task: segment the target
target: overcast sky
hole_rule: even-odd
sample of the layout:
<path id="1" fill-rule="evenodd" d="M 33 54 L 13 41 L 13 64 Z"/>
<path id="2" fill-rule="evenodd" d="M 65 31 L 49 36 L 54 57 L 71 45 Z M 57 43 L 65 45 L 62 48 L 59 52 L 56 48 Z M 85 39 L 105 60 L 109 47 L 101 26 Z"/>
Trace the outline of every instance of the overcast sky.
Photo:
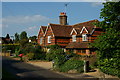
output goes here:
<path id="1" fill-rule="evenodd" d="M 2 5 L 2 19 L 0 17 L 0 20 L 2 20 L 2 27 L 2 36 L 6 36 L 7 33 L 11 35 L 9 36 L 13 36 L 17 31 L 17 33 L 21 33 L 22 31 L 26 31 L 28 34 L 28 36 L 38 35 L 38 32 L 41 25 L 46 26 L 49 24 L 47 23 L 52 23 L 59 24 L 59 14 L 60 12 L 64 12 L 65 10 L 64 4 L 68 3 L 67 9 L 66 10 L 68 18 L 68 23 L 71 25 L 78 23 L 84 22 L 87 21 L 96 19 L 100 20 L 99 18 L 101 10 L 103 7 L 103 5 L 99 2 L 3 2 L 6 0 L 3 0 Z M 88 0 L 84 0 L 86 1 Z"/>

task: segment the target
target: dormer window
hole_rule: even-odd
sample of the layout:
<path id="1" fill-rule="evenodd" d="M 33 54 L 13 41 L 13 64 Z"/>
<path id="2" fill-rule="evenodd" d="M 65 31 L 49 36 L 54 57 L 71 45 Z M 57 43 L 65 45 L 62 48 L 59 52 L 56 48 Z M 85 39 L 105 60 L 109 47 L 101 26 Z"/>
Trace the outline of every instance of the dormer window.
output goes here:
<path id="1" fill-rule="evenodd" d="M 72 35 L 72 42 L 76 42 L 76 35 Z"/>
<path id="2" fill-rule="evenodd" d="M 82 34 L 82 41 L 88 41 L 87 36 L 86 34 Z"/>
<path id="3" fill-rule="evenodd" d="M 51 43 L 51 36 L 48 36 L 48 43 Z"/>
<path id="4" fill-rule="evenodd" d="M 42 44 L 43 37 L 41 37 L 40 40 L 40 44 Z"/>

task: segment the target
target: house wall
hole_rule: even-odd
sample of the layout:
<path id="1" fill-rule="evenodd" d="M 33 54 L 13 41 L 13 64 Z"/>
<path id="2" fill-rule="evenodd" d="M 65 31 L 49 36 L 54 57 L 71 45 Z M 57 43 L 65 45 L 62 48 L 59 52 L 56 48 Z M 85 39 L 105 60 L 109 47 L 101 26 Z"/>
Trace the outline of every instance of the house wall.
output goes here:
<path id="1" fill-rule="evenodd" d="M 41 46 L 44 46 L 44 36 L 43 36 L 44 34 L 41 28 L 38 35 L 37 43 Z M 42 43 L 41 45 L 40 43 L 40 38 L 43 37 Z"/>
<path id="2" fill-rule="evenodd" d="M 70 38 L 68 37 L 55 37 L 55 44 L 57 44 L 63 47 L 65 47 L 69 42 L 70 44 Z"/>

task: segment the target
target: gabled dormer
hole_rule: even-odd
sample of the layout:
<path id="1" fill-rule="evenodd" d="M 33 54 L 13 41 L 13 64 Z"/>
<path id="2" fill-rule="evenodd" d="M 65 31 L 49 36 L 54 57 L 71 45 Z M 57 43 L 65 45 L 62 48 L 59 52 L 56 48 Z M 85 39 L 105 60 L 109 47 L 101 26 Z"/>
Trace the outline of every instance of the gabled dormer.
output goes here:
<path id="1" fill-rule="evenodd" d="M 84 42 L 88 41 L 88 37 L 87 34 L 89 33 L 86 27 L 84 25 L 83 27 L 80 32 L 80 33 L 82 36 L 82 41 Z"/>
<path id="2" fill-rule="evenodd" d="M 73 28 L 70 34 L 72 37 L 72 42 L 76 42 L 77 40 L 76 35 L 78 34 L 76 30 L 74 29 L 76 28 Z"/>
<path id="3" fill-rule="evenodd" d="M 80 34 L 88 34 L 88 31 L 86 27 L 84 25 L 82 29 L 80 32 Z"/>

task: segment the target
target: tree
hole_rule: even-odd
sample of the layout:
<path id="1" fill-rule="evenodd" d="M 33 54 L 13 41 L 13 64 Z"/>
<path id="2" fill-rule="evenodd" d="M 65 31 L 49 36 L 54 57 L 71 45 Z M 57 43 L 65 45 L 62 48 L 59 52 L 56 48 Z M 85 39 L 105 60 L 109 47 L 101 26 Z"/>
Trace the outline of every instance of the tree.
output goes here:
<path id="1" fill-rule="evenodd" d="M 119 61 L 120 55 L 120 1 L 118 2 L 109 2 L 103 3 L 104 7 L 105 8 L 101 9 L 100 18 L 103 18 L 104 20 L 96 24 L 96 26 L 98 26 L 102 28 L 105 32 L 105 34 L 104 32 L 101 36 L 100 35 L 96 41 L 95 39 L 95 43 L 91 44 L 96 48 L 97 48 L 98 60 L 99 64 L 99 68 L 104 72 L 109 74 L 116 75 L 120 77 L 120 69 L 119 71 L 120 65 L 119 66 L 120 62 L 120 59 Z"/>
<path id="2" fill-rule="evenodd" d="M 36 41 L 37 37 L 38 36 L 32 36 L 28 38 L 32 40 L 32 41 Z"/>
<path id="3" fill-rule="evenodd" d="M 15 33 L 15 43 L 19 42 L 19 34 L 17 33 Z"/>
<path id="4" fill-rule="evenodd" d="M 21 31 L 20 38 L 20 44 L 22 48 L 26 48 L 25 47 L 28 42 L 28 39 L 27 34 L 24 30 L 22 33 Z"/>
<path id="5" fill-rule="evenodd" d="M 21 32 L 20 36 L 20 40 L 24 39 L 28 39 L 27 34 L 24 30 L 23 32 Z"/>
<path id="6" fill-rule="evenodd" d="M 6 36 L 7 39 L 10 39 L 10 37 L 8 33 Z"/>

